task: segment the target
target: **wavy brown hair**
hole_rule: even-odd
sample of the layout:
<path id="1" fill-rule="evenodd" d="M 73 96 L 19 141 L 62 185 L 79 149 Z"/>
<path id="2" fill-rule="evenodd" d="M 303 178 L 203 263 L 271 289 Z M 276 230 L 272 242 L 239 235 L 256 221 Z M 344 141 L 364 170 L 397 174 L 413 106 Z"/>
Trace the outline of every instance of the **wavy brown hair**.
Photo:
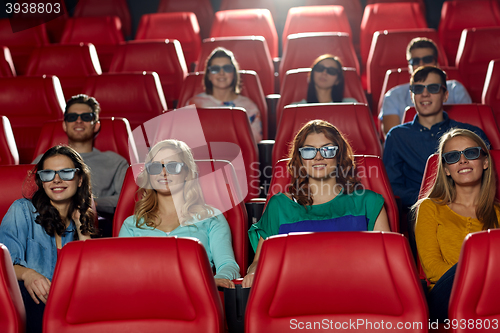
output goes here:
<path id="1" fill-rule="evenodd" d="M 95 234 L 96 230 L 94 225 L 95 217 L 92 208 L 92 201 L 91 178 L 89 169 L 79 154 L 73 149 L 67 146 L 54 146 L 45 152 L 32 171 L 35 176 L 35 181 L 37 188 L 31 199 L 34 206 L 39 214 L 36 218 L 35 222 L 41 225 L 50 236 L 58 235 L 62 236 L 66 229 L 66 224 L 62 219 L 58 211 L 51 203 L 43 187 L 43 183 L 37 173 L 38 170 L 44 170 L 44 161 L 53 156 L 61 155 L 69 157 L 73 163 L 75 168 L 79 169 L 75 176 L 81 178 L 82 183 L 71 200 L 67 215 L 69 218 L 73 216 L 74 211 L 78 210 L 80 212 L 81 232 L 86 235 Z"/>
<path id="2" fill-rule="evenodd" d="M 313 204 L 313 198 L 309 188 L 309 178 L 303 165 L 303 161 L 298 149 L 302 147 L 308 135 L 312 133 L 322 133 L 330 140 L 339 147 L 336 157 L 337 159 L 337 167 L 335 173 L 332 177 L 336 177 L 336 182 L 344 189 L 344 193 L 349 194 L 353 192 L 356 185 L 361 183 L 356 175 L 356 169 L 353 151 L 348 142 L 335 126 L 324 120 L 312 120 L 305 124 L 296 135 L 293 141 L 289 154 L 290 159 L 287 165 L 288 171 L 291 177 L 291 182 L 288 191 L 292 197 L 300 204 L 304 206 Z"/>
<path id="3" fill-rule="evenodd" d="M 451 139 L 461 136 L 469 138 L 477 144 L 482 150 L 482 154 L 486 155 L 488 162 L 488 168 L 484 170 L 482 175 L 480 196 L 476 208 L 476 215 L 479 221 L 483 222 L 483 230 L 498 228 L 499 226 L 495 208 L 500 209 L 500 204 L 496 197 L 496 176 L 492 159 L 487 146 L 483 140 L 478 135 L 471 131 L 466 129 L 451 129 L 441 137 L 438 151 L 439 157 L 437 174 L 436 179 L 433 185 L 427 192 L 412 208 L 413 212 L 416 213 L 422 201 L 428 198 L 440 205 L 447 205 L 456 201 L 456 188 L 452 177 L 446 174 L 442 155 L 446 145 Z"/>
<path id="4" fill-rule="evenodd" d="M 222 47 L 216 47 L 211 53 L 208 57 L 206 61 L 205 68 L 205 72 L 203 82 L 206 94 L 211 95 L 213 94 L 213 85 L 209 78 L 209 72 L 208 67 L 210 67 L 213 59 L 218 58 L 228 58 L 234 67 L 234 75 L 233 80 L 231 84 L 232 89 L 235 94 L 240 94 L 241 90 L 241 79 L 239 71 L 239 65 L 235 58 L 234 53 Z"/>

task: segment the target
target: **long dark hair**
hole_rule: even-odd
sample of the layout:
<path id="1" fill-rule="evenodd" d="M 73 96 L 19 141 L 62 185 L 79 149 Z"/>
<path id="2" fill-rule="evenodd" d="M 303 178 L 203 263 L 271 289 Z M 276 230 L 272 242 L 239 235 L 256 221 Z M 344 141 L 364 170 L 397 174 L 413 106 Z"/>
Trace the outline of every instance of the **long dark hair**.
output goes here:
<path id="1" fill-rule="evenodd" d="M 92 197 L 90 173 L 89 169 L 79 154 L 73 149 L 67 146 L 54 146 L 45 152 L 40 160 L 33 169 L 32 174 L 35 175 L 35 182 L 38 188 L 31 198 L 33 204 L 39 214 L 36 219 L 35 222 L 41 225 L 50 236 L 59 235 L 63 235 L 66 229 L 65 224 L 60 215 L 58 210 L 52 205 L 43 187 L 43 183 L 36 172 L 43 169 L 45 160 L 53 156 L 60 155 L 69 157 L 72 161 L 75 168 L 78 168 L 77 174 L 82 180 L 81 186 L 77 188 L 77 190 L 70 203 L 67 216 L 71 218 L 75 210 L 80 211 L 81 232 L 86 235 L 95 233 L 94 218 L 94 213 L 92 209 Z"/>
<path id="2" fill-rule="evenodd" d="M 319 103 L 315 86 L 314 79 L 315 74 L 314 70 L 318 64 L 322 61 L 326 59 L 330 59 L 336 62 L 340 70 L 339 71 L 337 84 L 332 87 L 331 94 L 331 98 L 333 103 L 339 103 L 343 101 L 344 93 L 344 85 L 345 81 L 343 72 L 342 68 L 342 64 L 339 58 L 330 54 L 324 54 L 315 59 L 311 67 L 312 69 L 310 73 L 308 88 L 307 93 L 307 103 Z"/>

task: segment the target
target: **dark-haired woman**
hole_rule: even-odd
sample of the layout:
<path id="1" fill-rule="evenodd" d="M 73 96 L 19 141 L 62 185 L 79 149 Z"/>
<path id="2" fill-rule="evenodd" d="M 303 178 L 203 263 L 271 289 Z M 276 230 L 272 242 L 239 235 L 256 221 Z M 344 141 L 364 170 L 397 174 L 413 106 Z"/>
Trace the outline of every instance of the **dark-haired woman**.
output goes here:
<path id="1" fill-rule="evenodd" d="M 252 226 L 249 231 L 250 241 L 255 251 L 255 257 L 243 281 L 243 287 L 250 287 L 253 282 L 253 277 L 258 261 L 262 244 L 267 237 L 274 235 L 295 232 L 344 231 L 370 231 L 375 230 L 390 231 L 387 215 L 384 206 L 384 200 L 381 195 L 364 188 L 355 175 L 355 163 L 352 149 L 341 133 L 331 124 L 322 120 L 313 120 L 304 125 L 294 138 L 287 168 L 292 180 L 287 193 L 278 193 L 271 198 L 260 221 Z"/>
<path id="2" fill-rule="evenodd" d="M 59 250 L 69 241 L 88 239 L 94 232 L 94 214 L 92 208 L 92 196 L 89 170 L 78 153 L 71 148 L 64 146 L 55 146 L 48 150 L 34 168 L 32 174 L 28 176 L 27 181 L 35 181 L 37 189 L 31 198 L 25 198 L 17 200 L 12 204 L 0 225 L 0 242 L 7 246 L 13 262 L 15 271 L 21 290 L 26 310 L 27 322 L 27 332 L 41 332 L 44 305 L 48 296 Z"/>

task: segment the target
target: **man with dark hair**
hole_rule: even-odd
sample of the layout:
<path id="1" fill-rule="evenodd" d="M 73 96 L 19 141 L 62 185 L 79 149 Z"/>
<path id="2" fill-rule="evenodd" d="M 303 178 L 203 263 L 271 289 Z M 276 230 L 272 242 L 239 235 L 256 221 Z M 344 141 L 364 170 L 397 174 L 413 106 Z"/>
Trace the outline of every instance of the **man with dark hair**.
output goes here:
<path id="1" fill-rule="evenodd" d="M 446 84 L 446 73 L 437 67 L 431 66 L 419 67 L 412 75 L 409 88 L 417 113 L 412 122 L 399 125 L 392 128 L 387 135 L 384 148 L 383 159 L 394 194 L 400 197 L 404 209 L 411 207 L 417 200 L 426 163 L 428 157 L 436 152 L 439 144 L 440 137 L 451 128 L 461 128 L 468 129 L 476 133 L 489 145 L 489 141 L 481 129 L 472 125 L 455 121 L 449 118 L 447 114 L 442 108 L 449 96 Z"/>
<path id="2" fill-rule="evenodd" d="M 404 114 L 405 108 L 412 105 L 411 95 L 409 89 L 409 84 L 402 84 L 391 89 L 385 94 L 379 117 L 382 122 L 382 126 L 384 133 L 388 133 L 391 128 L 397 125 L 401 124 Z M 409 71 L 411 75 L 418 67 L 423 65 L 428 66 L 438 66 L 438 50 L 436 45 L 432 40 L 422 37 L 412 39 L 408 45 L 406 55 L 409 66 Z M 449 94 L 445 104 L 466 104 L 471 103 L 471 99 L 465 87 L 459 82 L 455 80 L 448 80 L 446 83 L 446 90 Z"/>
<path id="3" fill-rule="evenodd" d="M 91 173 L 92 190 L 96 206 L 99 216 L 108 220 L 112 219 L 116 206 L 128 165 L 127 160 L 115 152 L 109 151 L 102 152 L 93 147 L 95 135 L 99 132 L 101 124 L 99 120 L 100 108 L 99 104 L 96 99 L 83 94 L 78 94 L 67 101 L 64 116 L 63 128 L 68 137 L 68 145 L 77 151 L 82 157 L 85 163 L 89 166 Z M 35 159 L 34 163 L 38 162 L 41 157 L 41 155 Z M 108 228 L 112 225 L 107 225 L 103 228 Z"/>

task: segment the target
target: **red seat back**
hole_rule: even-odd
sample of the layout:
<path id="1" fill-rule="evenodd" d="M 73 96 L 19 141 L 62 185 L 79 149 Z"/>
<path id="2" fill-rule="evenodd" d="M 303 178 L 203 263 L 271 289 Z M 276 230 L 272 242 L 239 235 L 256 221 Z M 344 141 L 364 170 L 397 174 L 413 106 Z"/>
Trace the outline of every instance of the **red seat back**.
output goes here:
<path id="1" fill-rule="evenodd" d="M 500 58 L 500 49 L 494 45 L 500 45 L 500 26 L 492 28 L 473 28 L 464 30 L 462 34 L 457 56 L 457 66 L 464 81 L 473 102 L 477 103 L 481 102 L 482 93 L 488 67 L 491 60 Z"/>
<path id="2" fill-rule="evenodd" d="M 183 81 L 187 74 L 187 68 L 180 43 L 176 40 L 150 41 L 142 40 L 140 41 L 129 41 L 120 45 L 114 55 L 109 71 L 109 73 L 139 72 L 148 71 L 155 72 L 158 74 L 167 105 L 174 106 L 179 97 Z"/>
<path id="3" fill-rule="evenodd" d="M 382 156 L 382 149 L 369 108 L 366 104 L 353 103 L 353 104 L 342 103 L 336 104 L 323 104 L 315 104 L 289 105 L 285 107 L 277 131 L 275 143 L 273 150 L 273 165 L 280 159 L 288 157 L 289 146 L 296 134 L 309 120 L 320 119 L 330 122 L 346 137 L 354 151 L 354 154 Z"/>
<path id="4" fill-rule="evenodd" d="M 158 74 L 151 72 L 144 72 L 142 73 L 112 73 L 100 75 L 93 75 L 88 77 L 85 84 L 84 93 L 95 98 L 100 104 L 102 112 L 101 115 L 107 117 L 115 116 L 127 118 L 130 123 L 132 129 L 133 129 L 150 119 L 162 114 L 167 107 L 161 86 Z"/>
<path id="5" fill-rule="evenodd" d="M 5 46 L 1 46 L 0 49 L 0 77 L 12 77 L 16 76 L 16 72 L 14 66 L 14 65 L 11 54 L 9 48 Z"/>
<path id="6" fill-rule="evenodd" d="M 19 164 L 19 154 L 10 122 L 8 118 L 4 116 L 0 116 L 0 165 L 14 165 Z"/>
<path id="7" fill-rule="evenodd" d="M 201 38 L 205 38 L 209 37 L 210 31 L 212 25 L 214 14 L 212 6 L 210 0 L 185 0 L 181 1 L 175 0 L 159 0 L 159 6 L 157 11 L 158 13 L 169 12 L 191 12 L 195 13 L 198 22 L 200 27 L 200 32 Z"/>
<path id="8" fill-rule="evenodd" d="M 500 66 L 500 60 L 492 60 L 489 64 L 485 82 L 482 94 L 482 103 L 488 105 L 492 108 L 497 124 L 500 124 Z"/>
<path id="9" fill-rule="evenodd" d="M 3 220 L 4 215 L 6 214 L 9 208 L 15 200 L 23 198 L 23 195 L 29 196 L 34 193 L 32 190 L 36 190 L 36 186 L 33 181 L 25 182 L 31 170 L 33 169 L 34 165 L 28 164 L 23 164 L 19 165 L 4 165 L 0 166 L 0 174 L 2 187 L 9 190 L 0 191 L 0 221 Z M 31 187 L 32 184 L 35 187 Z"/>
<path id="10" fill-rule="evenodd" d="M 360 66 L 353 46 L 347 33 L 326 32 L 322 33 L 303 33 L 288 35 L 288 41 L 281 60 L 280 69 L 280 81 L 282 84 L 287 71 L 293 69 L 304 68 L 311 67 L 316 58 L 324 54 L 331 54 L 340 58 L 343 67 L 350 67 L 355 68 L 358 74 L 360 73 Z"/>
<path id="11" fill-rule="evenodd" d="M 268 9 L 237 9 L 233 10 L 225 10 L 216 12 L 209 37 L 224 37 L 247 36 L 261 36 L 265 38 L 269 50 L 272 57 L 278 57 L 278 37 L 274 22 L 271 13 Z"/>
<path id="12" fill-rule="evenodd" d="M 202 50 L 197 64 L 196 71 L 204 71 L 207 59 L 211 52 L 218 47 L 223 47 L 233 52 L 241 70 L 252 70 L 257 73 L 263 90 L 266 95 L 274 93 L 274 67 L 270 53 L 264 38 L 256 36 L 250 37 L 222 37 L 205 39 L 202 44 Z"/>
<path id="13" fill-rule="evenodd" d="M 45 332 L 74 332 L 89 331 L 98 333 L 109 332 L 110 329 L 121 332 L 130 331 L 164 332 L 166 327 L 173 332 L 206 332 L 219 333 L 223 332 L 224 322 L 222 307 L 206 252 L 202 244 L 195 239 L 171 237 L 136 237 L 132 238 L 112 238 L 70 242 L 63 247 L 55 269 L 50 297 L 45 310 L 43 328 Z M 169 288 L 158 288 L 162 284 Z"/>
<path id="14" fill-rule="evenodd" d="M 2 310 L 0 313 L 0 324 L 3 333 L 25 333 L 25 310 L 23 301 L 9 252 L 6 246 L 0 243 L 0 306 Z"/>
<path id="15" fill-rule="evenodd" d="M 137 29 L 136 40 L 167 39 L 174 39 L 179 41 L 182 47 L 182 52 L 188 66 L 197 62 L 201 51 L 201 45 L 200 28 L 195 14 L 191 12 L 178 12 L 174 13 L 162 13 L 146 14 L 142 16 Z M 159 59 L 164 58 L 159 56 Z"/>
<path id="16" fill-rule="evenodd" d="M 384 322 L 386 332 L 388 327 L 395 327 L 403 322 L 419 324 L 405 326 L 407 332 L 427 332 L 428 312 L 425 297 L 416 273 L 416 269 L 407 240 L 402 235 L 388 232 L 321 232 L 315 233 L 280 235 L 269 238 L 263 245 L 252 289 L 248 301 L 245 319 L 245 333 L 276 332 L 283 331 L 282 327 L 293 328 L 305 327 L 306 323 L 312 325 L 324 318 L 325 328 L 352 330 L 374 331 L 372 324 Z M 310 283 L 312 277 L 315 283 Z"/>
<path id="17" fill-rule="evenodd" d="M 40 124 L 50 120 L 62 120 L 65 103 L 61 86 L 57 77 L 49 75 L 40 77 L 24 77 L 0 78 L 0 109 L 5 116 L 9 118 L 16 142 L 19 153 L 19 159 L 20 163 L 31 163 L 37 140 L 41 131 Z"/>
<path id="18" fill-rule="evenodd" d="M 113 0 L 109 1 L 93 0 L 81 0 L 77 2 L 73 15 L 75 17 L 85 17 L 108 16 L 118 16 L 122 24 L 121 28 L 125 36 L 131 36 L 131 17 L 129 9 L 126 0 Z"/>
<path id="19" fill-rule="evenodd" d="M 476 126 L 483 130 L 490 142 L 492 149 L 500 149 L 500 132 L 491 109 L 488 105 L 478 104 L 452 104 L 448 105 L 443 105 L 443 109 L 447 112 L 450 118 L 459 122 L 466 123 Z M 405 111 L 404 122 L 408 122 L 412 121 L 416 113 L 415 107 L 410 107 Z"/>
<path id="20" fill-rule="evenodd" d="M 267 139 L 268 127 L 268 119 L 267 115 L 268 111 L 264 93 L 261 86 L 257 73 L 254 71 L 240 70 L 240 74 L 242 85 L 241 95 L 245 96 L 252 100 L 257 106 L 260 112 L 262 122 L 263 140 Z M 197 72 L 195 73 L 189 73 L 184 82 L 182 87 L 178 107 L 186 106 L 189 99 L 198 94 L 204 92 L 203 81 L 204 73 Z"/>

